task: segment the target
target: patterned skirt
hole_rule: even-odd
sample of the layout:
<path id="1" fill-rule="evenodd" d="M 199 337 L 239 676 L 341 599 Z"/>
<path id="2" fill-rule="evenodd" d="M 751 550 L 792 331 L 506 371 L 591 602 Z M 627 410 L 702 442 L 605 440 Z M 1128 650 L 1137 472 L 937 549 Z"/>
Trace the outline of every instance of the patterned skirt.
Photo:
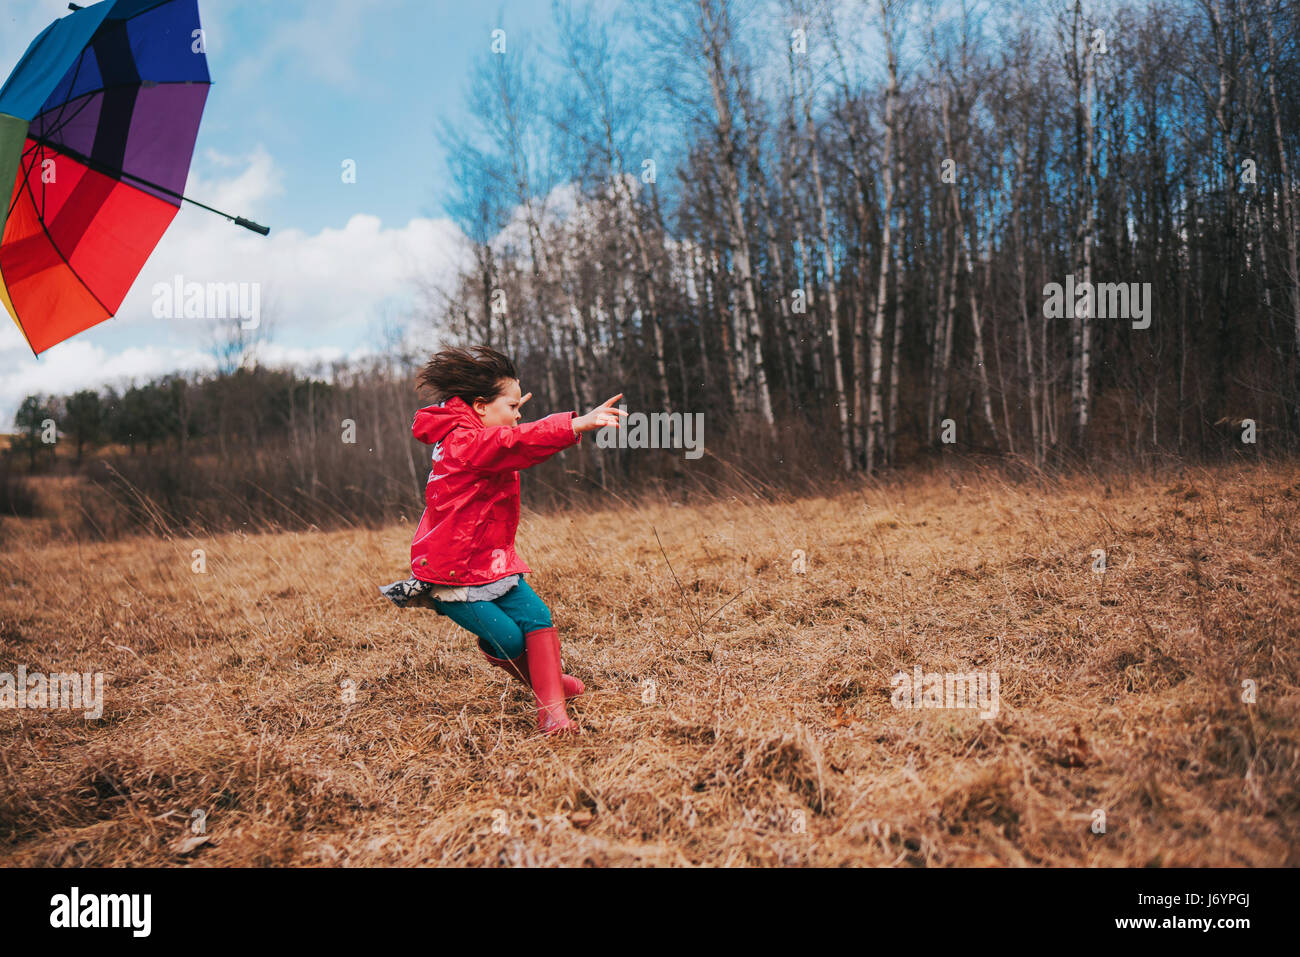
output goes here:
<path id="1" fill-rule="evenodd" d="M 501 597 L 515 587 L 521 578 L 518 574 L 512 574 L 496 581 L 475 586 L 446 586 L 411 578 L 379 587 L 379 592 L 399 607 L 425 607 L 441 612 L 435 602 L 456 602 L 489 601 Z"/>

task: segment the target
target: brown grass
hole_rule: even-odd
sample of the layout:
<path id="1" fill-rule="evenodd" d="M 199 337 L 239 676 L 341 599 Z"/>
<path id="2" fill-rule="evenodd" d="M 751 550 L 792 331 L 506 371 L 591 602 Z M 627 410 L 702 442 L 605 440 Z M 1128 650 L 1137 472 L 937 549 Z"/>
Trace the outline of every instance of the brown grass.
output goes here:
<path id="1" fill-rule="evenodd" d="M 536 738 L 530 694 L 480 659 L 469 635 L 429 610 L 393 608 L 375 587 L 404 576 L 410 528 L 69 545 L 37 541 L 0 556 L 0 671 L 105 671 L 105 716 L 96 723 L 65 711 L 0 711 L 0 862 L 30 865 L 551 865 L 1296 865 L 1298 856 L 1297 519 L 1300 467 L 1257 465 L 1194 470 L 1164 481 L 1073 479 L 1011 486 L 986 475 L 916 477 L 818 499 L 527 515 L 518 542 L 560 630 L 567 665 L 589 688 L 570 708 L 587 733 L 565 743 Z M 928 671 L 998 671 L 1001 712 L 893 709 L 889 678 L 918 664 Z M 193 811 L 206 812 L 206 843 L 184 845 Z M 191 572 L 193 548 L 206 549 L 207 573 Z M 1107 549 L 1107 573 L 1092 573 L 1095 548 Z M 1243 680 L 1257 683 L 1257 703 L 1242 703 Z M 343 703 L 340 682 L 356 682 L 356 703 Z M 793 570 L 793 550 L 807 553 L 806 574 Z M 1105 833 L 1091 831 L 1095 810 L 1105 810 Z"/>

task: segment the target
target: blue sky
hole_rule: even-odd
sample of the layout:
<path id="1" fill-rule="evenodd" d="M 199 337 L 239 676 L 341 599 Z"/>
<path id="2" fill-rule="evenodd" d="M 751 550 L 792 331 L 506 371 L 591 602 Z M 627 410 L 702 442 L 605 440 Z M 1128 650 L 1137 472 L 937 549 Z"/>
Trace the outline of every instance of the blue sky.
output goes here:
<path id="1" fill-rule="evenodd" d="M 463 118 L 467 78 L 473 62 L 487 51 L 493 28 L 505 28 L 510 45 L 543 44 L 552 19 L 549 1 L 507 0 L 492 5 L 429 0 L 199 0 L 212 82 L 186 195 L 272 227 L 265 239 L 186 204 L 134 285 L 118 316 L 34 357 L 7 315 L 0 326 L 0 431 L 9 429 L 15 407 L 29 392 L 59 393 L 209 365 L 205 322 L 152 317 L 153 285 L 181 275 L 186 282 L 261 282 L 261 309 L 271 337 L 259 354 L 270 363 L 356 358 L 376 349 L 384 324 L 405 321 L 420 307 L 414 279 L 444 280 L 454 269 L 459 232 L 441 210 L 450 185 L 436 121 Z M 30 42 L 49 22 L 68 13 L 66 0 L 4 0 L 0 21 L 0 77 L 7 77 Z M 343 183 L 343 160 L 356 161 L 356 184 Z"/>
<path id="2" fill-rule="evenodd" d="M 513 43 L 539 43 L 550 19 L 549 4 L 540 0 L 515 0 L 498 6 L 436 0 L 201 0 L 200 8 L 209 32 L 208 55 L 214 82 L 198 144 L 230 153 L 245 152 L 260 144 L 286 169 L 284 191 L 267 202 L 265 214 L 270 220 L 310 232 L 344 226 L 351 215 L 361 212 L 378 216 L 384 223 L 401 223 L 414 216 L 440 216 L 445 169 L 434 126 L 436 118 L 461 116 L 465 80 L 473 61 L 486 50 L 492 28 L 505 26 Z M 339 166 L 345 158 L 357 161 L 357 184 L 343 185 Z"/>

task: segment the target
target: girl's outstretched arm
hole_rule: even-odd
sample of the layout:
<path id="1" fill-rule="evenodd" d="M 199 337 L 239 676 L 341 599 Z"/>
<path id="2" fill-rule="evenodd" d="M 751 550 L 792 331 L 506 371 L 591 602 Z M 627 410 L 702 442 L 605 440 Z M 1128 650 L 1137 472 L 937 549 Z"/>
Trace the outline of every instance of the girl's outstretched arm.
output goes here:
<path id="1" fill-rule="evenodd" d="M 527 468 L 580 441 L 580 436 L 570 424 L 577 412 L 564 412 L 551 415 L 537 421 L 516 426 L 495 426 L 473 431 L 457 430 L 448 444 L 447 451 L 468 468 L 486 472 L 514 471 Z"/>
<path id="2" fill-rule="evenodd" d="M 624 396 L 618 394 L 584 415 L 578 416 L 576 412 L 556 413 L 534 422 L 513 427 L 497 426 L 470 433 L 458 433 L 449 450 L 468 467 L 486 472 L 511 471 L 527 468 L 580 441 L 581 433 L 608 426 L 617 426 L 626 412 L 611 406 Z"/>

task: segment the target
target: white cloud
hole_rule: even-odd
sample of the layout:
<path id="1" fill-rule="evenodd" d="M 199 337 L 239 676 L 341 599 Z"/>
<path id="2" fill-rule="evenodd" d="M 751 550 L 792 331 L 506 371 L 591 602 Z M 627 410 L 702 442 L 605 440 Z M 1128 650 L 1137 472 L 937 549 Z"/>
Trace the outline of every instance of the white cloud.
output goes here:
<path id="1" fill-rule="evenodd" d="M 202 283 L 259 283 L 263 317 L 274 323 L 277 340 L 307 345 L 324 336 L 341 345 L 359 344 L 369 323 L 395 306 L 412 303 L 417 276 L 445 283 L 464 261 L 460 231 L 450 220 L 414 218 L 402 226 L 386 227 L 377 216 L 357 213 L 341 228 L 327 228 L 315 234 L 272 226 L 270 237 L 262 237 L 199 209 L 184 209 L 140 276 L 118 315 L 124 323 L 159 322 L 151 316 L 154 283 L 173 283 L 176 276 Z M 186 192 L 222 210 L 260 221 L 266 199 L 280 192 L 280 173 L 261 149 L 242 159 L 242 171 L 237 176 L 212 182 L 192 176 Z M 217 165 L 229 158 L 211 157 Z"/>
<path id="2" fill-rule="evenodd" d="M 39 366 L 34 360 L 11 374 L 7 373 L 0 388 L 0 432 L 11 430 L 18 405 L 28 395 L 70 394 L 82 389 L 111 386 L 120 393 L 133 383 L 139 384 L 174 372 L 215 372 L 215 357 L 200 350 L 171 347 L 132 347 L 112 354 L 101 346 L 73 339 L 44 354 Z M 347 351 L 333 345 L 314 348 L 294 348 L 268 343 L 258 349 L 259 363 L 269 367 L 313 368 L 319 365 L 325 372 L 332 361 L 358 359 L 373 350 Z"/>
<path id="3" fill-rule="evenodd" d="M 86 388 L 97 388 L 107 385 L 121 387 L 133 379 L 141 381 L 173 371 L 211 367 L 213 360 L 194 350 L 183 350 L 154 347 L 127 349 L 111 354 L 101 346 L 74 339 L 45 354 L 39 363 L 28 354 L 29 361 L 11 369 L 6 366 L 4 378 L 0 382 L 0 431 L 12 430 L 14 413 L 24 397 L 35 394 L 70 393 Z"/>

